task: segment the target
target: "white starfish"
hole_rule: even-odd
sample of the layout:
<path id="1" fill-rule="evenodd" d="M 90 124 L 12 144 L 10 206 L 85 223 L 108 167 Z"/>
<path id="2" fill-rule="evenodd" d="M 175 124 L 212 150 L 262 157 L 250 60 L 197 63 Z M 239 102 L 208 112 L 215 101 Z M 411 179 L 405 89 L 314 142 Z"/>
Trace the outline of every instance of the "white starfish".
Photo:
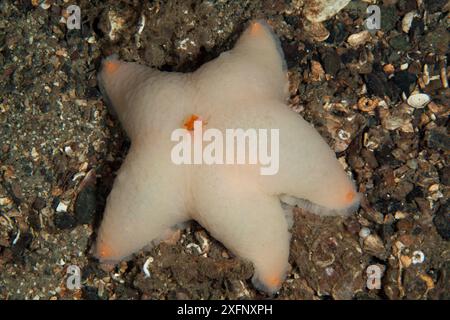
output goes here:
<path id="1" fill-rule="evenodd" d="M 118 262 L 152 242 L 160 240 L 168 236 L 172 227 L 191 219 L 196 220 L 236 255 L 253 262 L 255 270 L 253 281 L 257 288 L 272 293 L 279 289 L 287 273 L 290 235 L 288 223 L 280 204 L 280 197 L 287 195 L 306 200 L 299 202 L 319 214 L 345 214 L 358 208 L 359 198 L 354 186 L 331 150 L 318 133 L 304 120 L 286 105 L 288 83 L 283 55 L 277 39 L 265 22 L 253 22 L 240 38 L 234 48 L 189 74 L 163 72 L 134 63 L 128 63 L 113 59 L 106 60 L 99 75 L 100 84 L 111 103 L 132 143 L 129 153 L 118 173 L 108 200 L 94 251 L 101 262 Z M 174 143 L 170 139 L 173 130 L 182 127 L 184 120 L 195 114 L 207 120 L 206 128 L 216 128 L 223 131 L 227 128 L 279 128 L 279 172 L 274 175 L 260 175 L 259 165 L 175 165 L 170 156 Z"/>

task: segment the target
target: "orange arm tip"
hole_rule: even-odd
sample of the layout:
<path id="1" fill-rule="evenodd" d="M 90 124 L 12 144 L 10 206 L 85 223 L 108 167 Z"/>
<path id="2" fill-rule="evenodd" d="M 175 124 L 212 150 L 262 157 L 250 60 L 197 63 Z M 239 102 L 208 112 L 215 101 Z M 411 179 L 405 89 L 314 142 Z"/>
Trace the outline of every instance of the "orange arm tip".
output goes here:
<path id="1" fill-rule="evenodd" d="M 263 28 L 261 23 L 259 22 L 253 22 L 250 29 L 250 33 L 253 35 L 255 35 L 259 33 L 262 29 Z"/>
<path id="2" fill-rule="evenodd" d="M 103 244 L 100 244 L 98 250 L 98 254 L 99 258 L 105 258 L 111 256 L 112 252 L 111 248 L 107 245 Z"/>
<path id="3" fill-rule="evenodd" d="M 104 67 L 107 74 L 112 74 L 116 72 L 118 70 L 119 66 L 119 62 L 117 61 L 109 60 L 104 62 Z"/>
<path id="4" fill-rule="evenodd" d="M 272 276 L 268 278 L 267 281 L 268 284 L 273 287 L 277 287 L 281 286 L 281 279 L 277 276 Z"/>
<path id="5" fill-rule="evenodd" d="M 345 198 L 345 202 L 347 203 L 351 203 L 355 199 L 356 193 L 354 191 L 350 191 L 346 193 Z"/>

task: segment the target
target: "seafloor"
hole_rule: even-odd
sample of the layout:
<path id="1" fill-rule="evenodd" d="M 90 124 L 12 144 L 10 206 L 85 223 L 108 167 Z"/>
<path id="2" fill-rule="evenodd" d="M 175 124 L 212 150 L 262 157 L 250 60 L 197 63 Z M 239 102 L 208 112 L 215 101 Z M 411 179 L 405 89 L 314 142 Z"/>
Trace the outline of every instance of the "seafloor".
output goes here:
<path id="1" fill-rule="evenodd" d="M 82 30 L 67 30 L 64 10 L 73 1 L 0 1 L 0 299 L 158 299 L 267 298 L 251 286 L 252 266 L 235 257 L 195 222 L 168 242 L 138 254 L 109 272 L 102 270 L 89 252 L 116 172 L 127 152 L 129 143 L 115 118 L 110 115 L 97 87 L 96 72 L 103 57 L 116 53 L 124 60 L 135 61 L 167 71 L 191 71 L 231 47 L 248 21 L 254 18 L 266 18 L 281 40 L 290 76 L 290 105 L 316 128 L 334 149 L 343 165 L 351 172 L 365 198 L 358 213 L 348 218 L 324 218 L 296 209 L 288 277 L 276 299 L 450 299 L 449 135 L 448 128 L 450 91 L 448 87 L 449 3 L 445 0 L 393 0 L 377 1 L 381 8 L 381 29 L 371 35 L 348 36 L 362 31 L 368 2 L 353 1 L 335 17 L 320 25 L 309 24 L 302 16 L 301 1 L 84 1 L 80 1 Z M 81 268 L 81 288 L 77 291 L 67 287 L 67 269 L 72 264 Z M 368 290 L 367 267 L 377 265 L 382 272 L 381 289 Z M 432 100 L 426 105 L 408 105 L 405 100 L 415 92 L 426 93 Z M 144 276 L 143 267 L 146 260 L 150 276 Z M 417 12 L 413 19 L 405 19 L 406 13 Z"/>

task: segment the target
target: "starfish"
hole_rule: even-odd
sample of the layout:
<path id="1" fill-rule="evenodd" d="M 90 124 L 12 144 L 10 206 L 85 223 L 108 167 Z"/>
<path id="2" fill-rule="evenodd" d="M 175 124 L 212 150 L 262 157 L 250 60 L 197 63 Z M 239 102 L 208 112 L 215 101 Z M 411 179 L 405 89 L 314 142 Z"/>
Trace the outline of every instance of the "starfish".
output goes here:
<path id="1" fill-rule="evenodd" d="M 349 214 L 359 207 L 359 196 L 352 181 L 345 172 L 334 153 L 315 129 L 287 106 L 288 82 L 286 66 L 279 42 L 269 26 L 264 21 L 254 21 L 243 33 L 233 48 L 191 73 L 164 72 L 135 63 L 127 63 L 114 58 L 105 59 L 97 78 L 103 93 L 112 106 L 131 142 L 130 150 L 119 171 L 108 199 L 94 249 L 94 255 L 103 263 L 117 263 L 150 244 L 166 239 L 176 227 L 190 220 L 196 220 L 213 236 L 239 257 L 251 261 L 254 266 L 253 284 L 259 289 L 268 293 L 274 293 L 281 287 L 289 267 L 288 261 L 290 240 L 289 221 L 282 208 L 280 199 L 291 204 L 294 198 L 296 203 L 318 214 Z M 202 126 L 223 131 L 227 128 L 279 128 L 279 171 L 272 175 L 260 175 L 260 164 L 225 164 L 177 165 L 170 159 L 174 143 L 170 138 L 173 130 L 184 127 L 190 133 L 193 127 L 191 122 L 203 119 Z"/>

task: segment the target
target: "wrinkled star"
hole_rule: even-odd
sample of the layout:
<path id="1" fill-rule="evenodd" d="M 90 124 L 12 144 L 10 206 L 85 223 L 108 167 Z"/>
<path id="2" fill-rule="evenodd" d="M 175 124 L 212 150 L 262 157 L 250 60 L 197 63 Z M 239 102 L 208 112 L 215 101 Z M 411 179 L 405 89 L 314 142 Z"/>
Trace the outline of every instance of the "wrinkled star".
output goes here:
<path id="1" fill-rule="evenodd" d="M 128 155 L 119 171 L 108 199 L 93 254 L 102 262 L 116 263 L 148 245 L 166 239 L 175 228 L 192 219 L 197 221 L 236 255 L 253 263 L 255 271 L 253 278 L 254 285 L 265 292 L 274 293 L 279 289 L 287 274 L 290 236 L 288 219 L 281 206 L 280 199 L 290 202 L 295 196 L 296 203 L 318 214 L 346 214 L 355 210 L 359 204 L 359 198 L 354 186 L 331 150 L 315 129 L 287 106 L 288 82 L 283 54 L 277 39 L 267 24 L 259 21 L 250 24 L 233 48 L 189 74 L 163 72 L 134 63 L 128 63 L 111 58 L 104 61 L 99 76 L 99 82 L 105 97 L 111 104 L 132 143 Z M 247 164 L 177 165 L 170 159 L 174 143 L 170 138 L 173 131 L 186 125 L 186 119 L 200 118 L 208 120 L 203 123 L 205 128 L 214 128 L 224 131 L 228 128 L 279 128 L 279 172 L 273 175 L 260 175 L 260 164 Z"/>

